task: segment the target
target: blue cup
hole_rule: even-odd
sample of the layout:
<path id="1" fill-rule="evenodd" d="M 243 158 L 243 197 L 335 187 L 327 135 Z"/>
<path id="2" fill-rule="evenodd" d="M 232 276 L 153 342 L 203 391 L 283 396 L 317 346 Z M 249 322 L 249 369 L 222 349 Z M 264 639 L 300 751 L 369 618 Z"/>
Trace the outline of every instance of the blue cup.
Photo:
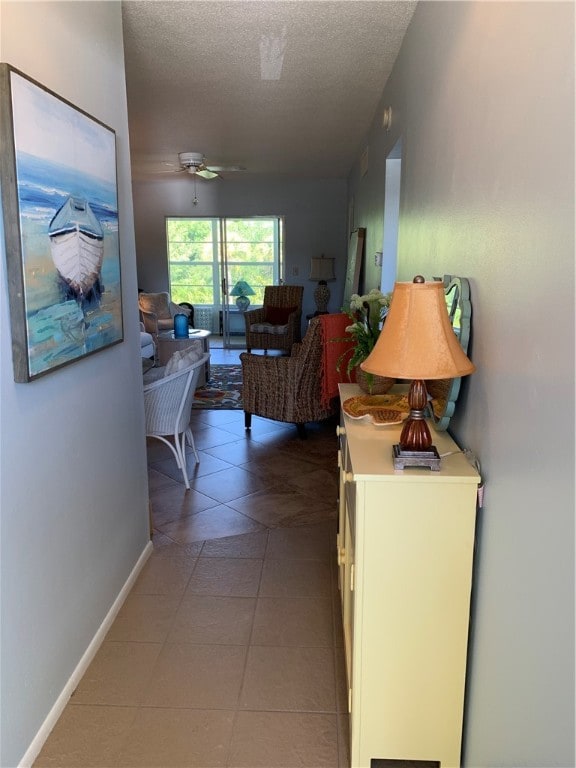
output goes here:
<path id="1" fill-rule="evenodd" d="M 174 338 L 188 338 L 188 317 L 183 314 L 176 314 L 174 317 Z"/>

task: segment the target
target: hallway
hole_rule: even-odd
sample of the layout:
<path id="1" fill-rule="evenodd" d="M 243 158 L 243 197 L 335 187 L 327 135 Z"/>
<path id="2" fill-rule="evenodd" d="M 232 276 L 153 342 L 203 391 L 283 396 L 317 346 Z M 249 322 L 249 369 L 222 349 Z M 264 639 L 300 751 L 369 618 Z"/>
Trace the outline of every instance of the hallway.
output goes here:
<path id="1" fill-rule="evenodd" d="M 190 491 L 186 492 L 169 451 L 156 440 L 148 444 L 150 494 L 154 525 L 153 552 L 92 663 L 39 756 L 34 766 L 125 768 L 210 768 L 334 768 L 347 765 L 347 702 L 335 555 L 337 480 L 335 423 L 310 426 L 308 440 L 299 441 L 294 426 L 254 418 L 251 435 L 245 434 L 242 411 L 193 411 L 191 423 L 201 460 L 197 466 L 189 453 Z"/>

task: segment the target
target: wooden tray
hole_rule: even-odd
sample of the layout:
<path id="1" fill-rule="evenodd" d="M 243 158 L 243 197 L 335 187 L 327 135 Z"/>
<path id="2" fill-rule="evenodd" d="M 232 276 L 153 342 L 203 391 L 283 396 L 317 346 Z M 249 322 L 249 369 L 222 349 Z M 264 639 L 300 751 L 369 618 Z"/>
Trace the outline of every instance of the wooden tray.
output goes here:
<path id="1" fill-rule="evenodd" d="M 386 394 L 384 395 L 368 395 L 349 398 L 342 403 L 342 408 L 345 414 L 353 419 L 362 419 L 367 420 L 378 426 L 384 426 L 401 423 L 409 413 L 407 394 Z"/>

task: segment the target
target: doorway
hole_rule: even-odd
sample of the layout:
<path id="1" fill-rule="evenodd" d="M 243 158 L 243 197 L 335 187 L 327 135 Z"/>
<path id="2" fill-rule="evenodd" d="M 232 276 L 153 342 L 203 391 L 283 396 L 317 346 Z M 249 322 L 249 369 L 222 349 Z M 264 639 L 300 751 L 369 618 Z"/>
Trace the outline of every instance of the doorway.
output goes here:
<path id="1" fill-rule="evenodd" d="M 402 157 L 402 140 L 400 137 L 386 158 L 385 179 L 384 228 L 382 255 L 382 266 L 380 290 L 384 293 L 392 291 L 396 280 L 400 200 Z"/>

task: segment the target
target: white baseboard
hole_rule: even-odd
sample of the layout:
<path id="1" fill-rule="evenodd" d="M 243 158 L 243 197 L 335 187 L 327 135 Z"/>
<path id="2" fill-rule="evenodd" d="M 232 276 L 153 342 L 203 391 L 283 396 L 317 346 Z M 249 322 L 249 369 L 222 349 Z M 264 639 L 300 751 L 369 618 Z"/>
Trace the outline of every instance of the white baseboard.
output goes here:
<path id="1" fill-rule="evenodd" d="M 71 696 L 99 649 L 105 637 L 137 578 L 153 549 L 151 540 L 144 549 L 121 590 L 83 655 L 26 752 L 19 763 L 18 768 L 31 768 L 43 746 L 66 706 Z"/>

